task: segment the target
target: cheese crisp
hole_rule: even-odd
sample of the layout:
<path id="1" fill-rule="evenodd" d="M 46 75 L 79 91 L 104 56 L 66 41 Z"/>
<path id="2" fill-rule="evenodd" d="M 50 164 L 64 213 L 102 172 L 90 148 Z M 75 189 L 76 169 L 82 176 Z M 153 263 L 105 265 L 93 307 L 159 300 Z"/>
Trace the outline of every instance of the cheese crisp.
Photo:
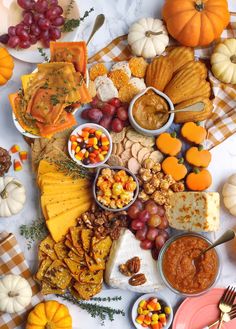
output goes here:
<path id="1" fill-rule="evenodd" d="M 217 231 L 219 228 L 219 214 L 220 200 L 219 193 L 213 192 L 178 192 L 180 193 L 175 193 L 170 196 L 170 208 L 167 209 L 167 216 L 170 226 L 176 229 L 181 230 L 185 230 L 197 232 L 204 232 Z"/>

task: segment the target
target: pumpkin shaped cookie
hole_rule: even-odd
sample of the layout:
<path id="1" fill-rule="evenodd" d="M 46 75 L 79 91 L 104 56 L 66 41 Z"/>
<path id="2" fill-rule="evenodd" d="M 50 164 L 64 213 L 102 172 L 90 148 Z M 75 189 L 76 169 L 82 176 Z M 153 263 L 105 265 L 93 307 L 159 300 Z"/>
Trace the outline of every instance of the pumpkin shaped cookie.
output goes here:
<path id="1" fill-rule="evenodd" d="M 181 133 L 184 138 L 188 141 L 192 143 L 199 144 L 203 143 L 204 139 L 205 140 L 207 133 L 206 129 L 203 127 L 198 123 L 191 122 L 187 122 L 182 126 Z"/>
<path id="2" fill-rule="evenodd" d="M 189 190 L 196 191 L 203 191 L 207 189 L 212 183 L 212 177 L 209 171 L 206 169 L 199 170 L 198 168 L 195 168 L 193 172 L 189 174 L 188 175 L 186 178 L 186 184 Z"/>
<path id="3" fill-rule="evenodd" d="M 163 170 L 165 174 L 167 174 L 171 175 L 174 180 L 177 181 L 181 180 L 182 179 L 186 176 L 187 172 L 187 169 L 185 165 L 183 164 L 184 160 L 183 158 L 178 159 L 178 158 L 171 156 L 172 157 L 167 157 L 162 163 L 162 170 Z"/>
<path id="4" fill-rule="evenodd" d="M 198 167 L 204 167 L 204 168 L 208 167 L 208 166 L 211 161 L 211 154 L 208 150 L 204 150 L 202 145 L 197 146 L 199 147 L 191 147 L 191 148 L 187 150 L 185 157 L 187 162 L 192 165 Z"/>
<path id="5" fill-rule="evenodd" d="M 156 140 L 156 145 L 159 150 L 163 153 L 171 156 L 175 156 L 181 151 L 182 143 L 176 136 L 176 133 L 171 133 L 173 134 L 167 133 L 163 133 L 159 135 Z"/>

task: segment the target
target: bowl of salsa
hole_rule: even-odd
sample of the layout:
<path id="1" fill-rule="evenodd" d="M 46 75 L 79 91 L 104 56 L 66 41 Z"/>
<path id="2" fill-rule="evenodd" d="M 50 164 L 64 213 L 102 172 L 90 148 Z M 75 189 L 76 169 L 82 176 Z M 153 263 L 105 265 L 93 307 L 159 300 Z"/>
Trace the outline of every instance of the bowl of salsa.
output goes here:
<path id="1" fill-rule="evenodd" d="M 220 271 L 220 258 L 219 254 L 215 248 L 212 249 L 203 254 L 202 256 L 198 257 L 202 251 L 212 244 L 210 240 L 200 234 L 192 233 L 186 233 L 175 236 L 167 241 L 167 242 L 160 251 L 158 265 L 161 276 L 165 284 L 174 292 L 183 296 L 191 296 L 189 297 L 197 296 L 206 292 L 215 285 L 219 277 Z"/>

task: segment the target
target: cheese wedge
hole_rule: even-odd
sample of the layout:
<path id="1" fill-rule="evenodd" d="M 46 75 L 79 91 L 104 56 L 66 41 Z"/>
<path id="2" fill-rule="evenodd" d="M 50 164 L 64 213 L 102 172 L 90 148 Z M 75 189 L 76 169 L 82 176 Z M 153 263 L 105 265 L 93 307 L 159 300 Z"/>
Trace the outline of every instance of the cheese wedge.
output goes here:
<path id="1" fill-rule="evenodd" d="M 82 205 L 78 206 L 77 206 L 69 210 L 64 212 L 57 216 L 53 217 L 46 221 L 46 224 L 49 231 L 53 239 L 57 242 L 63 239 L 63 238 L 67 233 L 70 227 L 75 226 L 76 226 L 77 221 L 76 220 L 81 214 L 89 210 L 91 205 L 91 202 L 87 202 Z"/>
<path id="2" fill-rule="evenodd" d="M 42 185 L 42 187 L 41 192 L 47 194 L 63 193 L 74 192 L 78 191 L 85 187 L 88 187 L 90 184 L 90 182 L 84 180 L 83 182 L 82 182 L 78 185 L 64 185 L 64 186 L 60 184 Z"/>
<path id="3" fill-rule="evenodd" d="M 63 212 L 68 210 L 78 205 L 82 205 L 84 203 L 92 200 L 92 194 L 88 195 L 85 194 L 79 198 L 75 199 L 68 200 L 60 202 L 53 203 L 46 205 L 46 212 L 49 219 L 62 213 Z"/>
<path id="4" fill-rule="evenodd" d="M 41 197 L 41 203 L 48 204 L 58 202 L 62 202 L 66 200 L 68 200 L 75 199 L 81 197 L 83 194 L 88 193 L 86 194 L 90 193 L 90 189 L 88 192 L 88 190 L 85 186 L 85 188 L 75 192 L 70 192 L 62 194 L 61 195 L 56 193 L 57 194 L 43 194 Z"/>
<path id="5" fill-rule="evenodd" d="M 37 175 L 37 177 L 39 177 L 44 174 L 47 173 L 58 173 L 58 170 L 55 165 L 52 164 L 45 160 L 41 160 L 39 163 Z"/>
<path id="6" fill-rule="evenodd" d="M 220 219 L 219 213 L 220 203 L 220 198 L 219 193 L 213 192 L 179 192 L 171 195 L 170 198 L 170 208 L 168 208 L 166 213 L 169 224 L 172 227 L 179 230 L 187 230 L 197 232 L 203 232 L 216 231 L 219 229 Z"/>
<path id="7" fill-rule="evenodd" d="M 49 185 L 66 186 L 70 185 L 71 186 L 77 186 L 90 184 L 90 181 L 86 180 L 87 179 L 70 180 L 66 180 L 62 179 L 58 180 L 51 181 L 53 180 L 46 180 L 46 179 L 42 181 L 41 186 L 42 187 L 48 185 L 49 187 Z M 85 183 L 87 184 L 84 184 Z"/>

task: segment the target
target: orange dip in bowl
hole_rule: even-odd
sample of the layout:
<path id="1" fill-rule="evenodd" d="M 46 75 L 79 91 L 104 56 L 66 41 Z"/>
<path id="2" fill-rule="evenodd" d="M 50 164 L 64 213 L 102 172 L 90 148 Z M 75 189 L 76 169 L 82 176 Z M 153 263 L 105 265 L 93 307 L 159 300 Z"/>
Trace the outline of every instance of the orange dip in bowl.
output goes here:
<path id="1" fill-rule="evenodd" d="M 213 285 L 218 274 L 219 268 L 219 261 L 217 253 L 214 249 L 208 250 L 205 254 L 198 258 L 197 262 L 194 261 L 202 250 L 206 249 L 210 244 L 203 238 L 196 236 L 182 236 L 172 242 L 165 251 L 162 261 L 162 268 L 164 276 L 170 285 L 176 290 L 182 293 L 189 294 L 197 294 L 203 292 Z"/>
<path id="2" fill-rule="evenodd" d="M 160 128 L 165 125 L 169 118 L 168 109 L 169 111 L 169 106 L 166 100 L 162 97 L 153 91 L 154 90 L 149 89 L 141 96 L 134 103 L 132 111 L 133 117 L 137 124 L 141 127 L 148 130 L 155 130 Z"/>

